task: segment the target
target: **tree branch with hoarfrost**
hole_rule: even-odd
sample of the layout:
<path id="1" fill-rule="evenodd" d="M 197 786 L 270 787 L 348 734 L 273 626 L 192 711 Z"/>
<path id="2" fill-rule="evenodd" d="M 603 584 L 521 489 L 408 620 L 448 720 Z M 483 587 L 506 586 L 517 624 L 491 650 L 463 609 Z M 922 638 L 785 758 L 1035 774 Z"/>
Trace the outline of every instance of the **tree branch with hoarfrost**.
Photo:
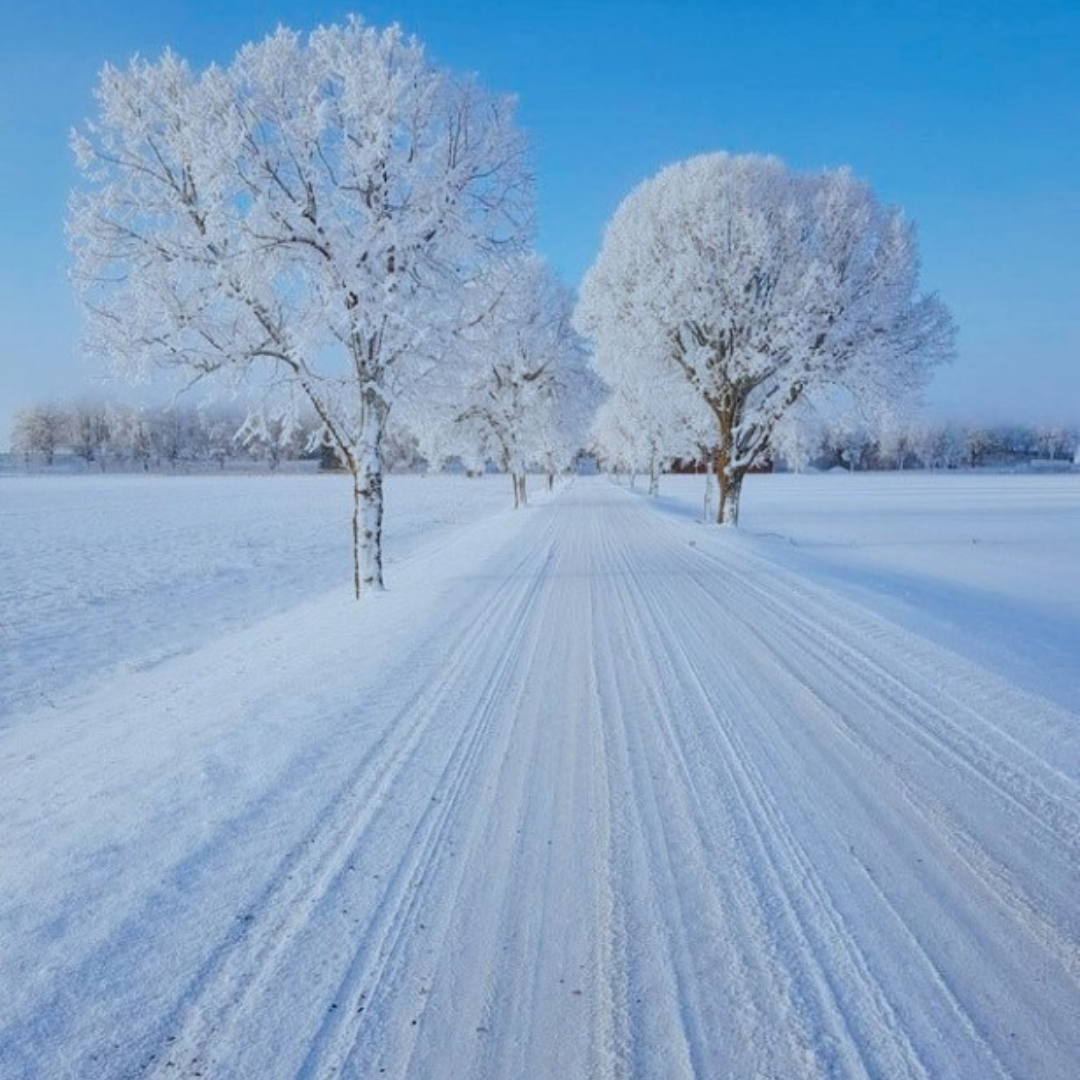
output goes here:
<path id="1" fill-rule="evenodd" d="M 353 477 L 354 591 L 382 588 L 383 441 L 390 412 L 403 388 L 442 358 L 460 305 L 452 297 L 493 256 L 521 246 L 531 230 L 532 186 L 523 137 L 514 127 L 510 100 L 488 94 L 475 82 L 431 67 L 421 46 L 394 27 L 381 31 L 355 19 L 302 36 L 284 29 L 241 50 L 229 66 L 196 73 L 169 51 L 156 63 L 135 59 L 125 71 L 105 67 L 98 86 L 99 116 L 72 140 L 87 186 L 73 197 L 69 221 L 75 283 L 89 319 L 88 347 L 136 378 L 163 367 L 191 383 L 207 378 L 268 384 L 287 403 L 306 404 L 317 414 L 323 437 Z"/>
<path id="2" fill-rule="evenodd" d="M 898 210 L 882 207 L 868 187 L 845 169 L 813 175 L 794 174 L 773 157 L 715 153 L 670 166 L 636 188 L 621 204 L 607 229 L 599 256 L 584 279 L 575 322 L 600 353 L 621 360 L 604 378 L 644 385 L 676 372 L 710 409 L 716 425 L 715 469 L 720 488 L 718 521 L 735 526 L 745 473 L 767 458 L 773 431 L 793 407 L 828 402 L 841 393 L 870 408 L 918 394 L 934 366 L 951 358 L 955 333 L 948 311 L 936 297 L 917 292 L 918 260 L 914 230 Z"/>
<path id="3" fill-rule="evenodd" d="M 619 379 L 619 364 L 633 353 L 621 353 L 613 358 L 599 350 L 591 359 L 602 379 L 610 380 L 612 391 L 596 412 L 592 426 L 592 443 L 602 463 L 616 471 L 627 471 L 633 488 L 635 475 L 642 471 L 648 478 L 648 495 L 658 495 L 660 476 L 676 457 L 692 457 L 701 449 L 697 439 L 701 428 L 699 403 L 687 386 L 672 373 L 659 372 L 652 381 Z"/>
<path id="4" fill-rule="evenodd" d="M 511 476 L 515 509 L 527 503 L 526 479 L 530 467 L 542 467 L 551 480 L 554 472 L 568 466 L 582 443 L 596 398 L 596 380 L 587 369 L 583 343 L 571 324 L 574 303 L 572 295 L 537 255 L 524 255 L 502 260 L 466 292 L 462 331 L 457 337 L 455 362 L 444 364 L 436 376 L 417 386 L 420 398 L 416 408 L 421 449 L 434 460 L 458 456 L 478 466 L 489 460 Z"/>

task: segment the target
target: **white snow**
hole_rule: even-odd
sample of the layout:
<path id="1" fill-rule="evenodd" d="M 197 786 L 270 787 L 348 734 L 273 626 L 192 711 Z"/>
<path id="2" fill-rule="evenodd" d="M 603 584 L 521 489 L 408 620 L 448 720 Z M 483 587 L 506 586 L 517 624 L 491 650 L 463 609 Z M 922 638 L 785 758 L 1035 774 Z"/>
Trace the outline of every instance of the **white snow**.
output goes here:
<path id="1" fill-rule="evenodd" d="M 753 476 L 748 479 L 742 524 L 735 541 L 751 543 L 755 550 L 848 596 L 1080 713 L 1080 475 L 898 472 L 878 474 L 837 472 L 826 474 Z M 704 477 L 665 477 L 661 508 L 685 518 L 701 518 Z"/>
<path id="2" fill-rule="evenodd" d="M 85 679 L 106 679 L 196 648 L 209 636 L 348 581 L 351 574 L 351 488 L 345 475 L 81 476 L 3 479 L 0 489 L 0 567 L 0 728 L 9 712 L 53 700 L 58 690 Z M 435 483 L 419 477 L 391 477 L 386 481 L 388 567 L 420 546 L 436 541 L 443 531 L 507 507 L 510 481 L 444 476 Z"/>
<path id="3" fill-rule="evenodd" d="M 350 596 L 346 484 L 326 477 L 0 480 L 3 653 L 0 746 L 0 1077 L 103 1077 L 1068 1077 L 1080 1058 L 1080 956 L 1076 904 L 1080 842 L 1075 685 L 1036 635 L 1018 634 L 1011 666 L 980 663 L 981 644 L 949 639 L 949 627 L 1025 616 L 1063 649 L 1080 638 L 1077 477 L 751 477 L 744 495 L 741 535 L 696 523 L 701 481 L 665 478 L 659 502 L 598 479 L 574 481 L 554 498 L 513 514 L 507 479 L 394 478 L 388 497 L 388 593 L 355 605 Z"/>

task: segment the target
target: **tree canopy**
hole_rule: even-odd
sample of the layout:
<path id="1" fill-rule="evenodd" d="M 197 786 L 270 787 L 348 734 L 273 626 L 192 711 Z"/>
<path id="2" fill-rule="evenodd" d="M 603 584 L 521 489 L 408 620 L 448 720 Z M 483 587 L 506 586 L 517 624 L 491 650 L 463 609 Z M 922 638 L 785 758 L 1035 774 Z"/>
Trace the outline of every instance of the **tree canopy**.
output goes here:
<path id="1" fill-rule="evenodd" d="M 458 304 L 451 297 L 489 258 L 524 244 L 531 231 L 532 187 L 524 139 L 514 126 L 512 102 L 429 64 L 421 45 L 394 27 L 380 31 L 353 17 L 345 25 L 320 28 L 306 37 L 284 29 L 241 49 L 229 66 L 196 72 L 170 51 L 155 63 L 136 59 L 123 71 L 106 66 L 98 87 L 99 116 L 72 140 L 87 185 L 74 196 L 69 223 L 77 286 L 90 318 L 89 346 L 132 375 L 169 367 L 191 382 L 212 375 L 237 382 L 263 378 L 287 401 L 310 404 L 321 421 L 321 435 L 354 477 L 355 590 L 381 587 L 382 448 L 389 412 L 402 388 L 444 357 Z"/>
<path id="2" fill-rule="evenodd" d="M 845 169 L 810 175 L 795 174 L 774 157 L 715 153 L 674 164 L 635 188 L 619 207 L 607 229 L 599 255 L 584 279 L 575 320 L 592 342 L 608 383 L 656 384 L 678 374 L 704 402 L 715 419 L 714 465 L 720 486 L 719 520 L 737 524 L 742 478 L 766 457 L 777 424 L 796 404 L 819 405 L 840 393 L 868 408 L 892 404 L 919 391 L 933 366 L 951 356 L 954 333 L 950 316 L 938 298 L 917 292 L 918 260 L 915 231 L 899 211 L 881 206 L 869 188 Z"/>

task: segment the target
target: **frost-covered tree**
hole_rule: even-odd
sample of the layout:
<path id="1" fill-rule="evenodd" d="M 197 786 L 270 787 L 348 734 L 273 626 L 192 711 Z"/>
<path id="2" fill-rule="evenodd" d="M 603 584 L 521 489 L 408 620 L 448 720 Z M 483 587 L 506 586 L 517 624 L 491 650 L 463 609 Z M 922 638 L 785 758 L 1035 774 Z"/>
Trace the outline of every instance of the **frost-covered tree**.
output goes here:
<path id="1" fill-rule="evenodd" d="M 659 494 L 660 476 L 676 457 L 693 457 L 696 449 L 685 409 L 686 397 L 680 384 L 647 388 L 644 384 L 621 380 L 612 386 L 611 392 L 598 409 L 592 426 L 593 444 L 600 459 L 609 470 L 628 473 L 632 487 L 636 474 L 643 473 L 647 478 L 649 495 Z"/>
<path id="2" fill-rule="evenodd" d="M 182 463 L 195 462 L 204 457 L 203 450 L 207 445 L 196 408 L 175 404 L 169 407 L 156 409 L 149 414 L 149 431 L 152 450 L 157 460 L 168 464 L 173 470 Z"/>
<path id="3" fill-rule="evenodd" d="M 1065 426 L 1041 426 L 1036 429 L 1035 436 L 1036 447 L 1039 453 L 1052 461 L 1060 457 L 1068 460 L 1074 440 L 1072 434 Z"/>
<path id="4" fill-rule="evenodd" d="M 206 403 L 198 411 L 198 420 L 204 434 L 201 441 L 205 449 L 207 459 L 215 463 L 223 470 L 230 459 L 236 456 L 242 445 L 237 438 L 237 434 L 243 425 L 246 414 L 233 403 Z"/>
<path id="5" fill-rule="evenodd" d="M 873 436 L 864 424 L 849 416 L 840 416 L 827 425 L 823 432 L 822 441 L 822 453 L 829 467 L 842 467 L 850 472 L 867 468 L 872 456 L 874 445 Z"/>
<path id="6" fill-rule="evenodd" d="M 74 453 L 88 464 L 97 462 L 102 470 L 105 466 L 104 458 L 110 443 L 111 436 L 107 406 L 101 402 L 85 399 L 77 402 L 71 407 L 67 415 L 68 440 Z"/>
<path id="7" fill-rule="evenodd" d="M 963 464 L 970 470 L 981 466 L 993 447 L 993 437 L 991 432 L 985 427 L 977 425 L 969 425 L 962 432 L 963 458 Z"/>
<path id="8" fill-rule="evenodd" d="M 962 464 L 964 453 L 964 431 L 956 425 L 925 422 L 915 428 L 914 435 L 913 449 L 925 468 L 933 470 L 941 468 L 957 468 Z"/>
<path id="9" fill-rule="evenodd" d="M 604 399 L 597 410 L 591 428 L 591 449 L 603 470 L 615 474 L 626 473 L 630 486 L 634 486 L 636 475 L 645 469 L 649 454 L 648 448 L 642 445 L 641 428 L 634 423 L 632 409 L 617 390 Z"/>
<path id="10" fill-rule="evenodd" d="M 903 418 L 896 418 L 881 424 L 877 437 L 877 450 L 880 463 L 903 471 L 915 456 L 915 437 L 912 424 Z"/>
<path id="11" fill-rule="evenodd" d="M 151 421 L 145 409 L 126 405 L 112 405 L 109 413 L 110 435 L 110 450 L 116 457 L 128 460 L 145 470 L 149 470 L 153 452 L 153 442 L 151 434 Z"/>
<path id="12" fill-rule="evenodd" d="M 949 313 L 935 297 L 917 292 L 918 262 L 914 230 L 898 211 L 882 207 L 869 189 L 845 169 L 813 175 L 795 175 L 776 158 L 716 153 L 672 165 L 638 187 L 621 204 L 608 227 L 599 256 L 583 281 L 576 324 L 595 344 L 635 365 L 646 359 L 652 372 L 679 372 L 712 411 L 717 429 L 715 467 L 720 482 L 719 521 L 737 524 L 742 481 L 748 470 L 767 456 L 775 426 L 796 403 L 846 394 L 865 403 L 906 397 L 921 388 L 933 366 L 951 356 L 954 333 Z"/>
<path id="13" fill-rule="evenodd" d="M 711 426 L 703 416 L 703 404 L 678 372 L 648 350 L 655 347 L 655 339 L 634 340 L 619 334 L 597 340 L 590 359 L 593 369 L 611 392 L 598 411 L 592 428 L 594 445 L 603 460 L 628 468 L 632 484 L 634 473 L 645 472 L 648 477 L 648 489 L 651 496 L 658 493 L 660 475 L 676 457 L 691 457 L 710 451 L 713 441 Z"/>
<path id="14" fill-rule="evenodd" d="M 17 410 L 13 419 L 11 441 L 12 449 L 29 459 L 31 454 L 42 454 L 47 465 L 53 465 L 56 452 L 64 443 L 69 433 L 70 426 L 67 412 L 55 404 L 44 404 Z"/>
<path id="15" fill-rule="evenodd" d="M 419 386 L 423 398 L 421 448 L 432 458 L 460 457 L 477 465 L 491 460 L 512 477 L 514 508 L 527 504 L 526 475 L 531 466 L 541 466 L 548 474 L 568 465 L 580 444 L 594 383 L 587 373 L 583 343 L 571 324 L 574 301 L 570 292 L 537 255 L 523 255 L 501 261 L 466 293 L 462 332 L 458 336 L 454 363 L 445 365 L 441 376 Z"/>
<path id="16" fill-rule="evenodd" d="M 805 471 L 821 453 L 825 434 L 823 426 L 818 416 L 810 411 L 795 407 L 782 417 L 775 428 L 770 439 L 770 447 L 775 457 L 781 459 L 788 468 L 797 473 Z"/>
<path id="17" fill-rule="evenodd" d="M 196 72 L 169 51 L 157 63 L 136 59 L 123 71 L 106 66 L 97 89 L 100 115 L 72 140 L 87 186 L 74 197 L 69 222 L 77 286 L 90 318 L 89 347 L 137 377 L 152 367 L 171 369 L 188 382 L 211 375 L 232 382 L 259 380 L 279 386 L 286 401 L 306 400 L 352 480 L 355 590 L 382 588 L 383 438 L 399 390 L 439 356 L 459 305 L 445 300 L 490 254 L 520 244 L 531 226 L 531 184 L 522 137 L 513 124 L 511 102 L 431 65 L 422 47 L 395 27 L 379 31 L 354 18 L 303 37 L 285 29 L 242 49 L 228 67 Z"/>
<path id="18" fill-rule="evenodd" d="M 300 416 L 292 410 L 280 412 L 264 409 L 256 409 L 248 413 L 243 422 L 234 429 L 233 441 L 257 457 L 265 459 L 272 471 L 278 468 L 283 458 L 296 457 L 306 447 L 311 433 L 305 430 Z"/>

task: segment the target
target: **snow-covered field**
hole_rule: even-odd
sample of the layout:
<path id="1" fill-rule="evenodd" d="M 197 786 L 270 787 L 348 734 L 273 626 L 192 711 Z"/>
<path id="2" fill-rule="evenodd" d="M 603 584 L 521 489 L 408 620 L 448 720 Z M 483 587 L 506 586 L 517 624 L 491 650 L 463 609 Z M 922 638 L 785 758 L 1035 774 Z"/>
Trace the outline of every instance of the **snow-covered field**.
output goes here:
<path id="1" fill-rule="evenodd" d="M 351 489 L 347 477 L 330 475 L 194 476 L 135 476 L 0 477 L 0 567 L 0 728 L 9 712 L 52 701 L 60 691 L 84 680 L 104 680 L 192 649 L 225 630 L 351 581 Z M 387 486 L 387 575 L 392 585 L 395 563 L 446 531 L 507 507 L 509 480 L 487 479 L 391 477 Z"/>
<path id="2" fill-rule="evenodd" d="M 656 503 L 600 479 L 580 479 L 514 515 L 506 479 L 394 478 L 388 499 L 389 592 L 358 607 L 349 598 L 348 485 L 329 477 L 0 480 L 0 1077 L 766 1077 L 1072 1077 L 1080 1057 L 1080 835 L 1077 658 L 1080 651 L 1080 477 L 907 476 L 752 477 L 737 536 L 699 524 L 700 480 L 668 478 Z"/>
<path id="3" fill-rule="evenodd" d="M 755 476 L 748 479 L 739 539 L 751 539 L 756 551 L 851 597 L 1018 682 L 1080 712 L 1080 473 L 1048 475 L 977 473 L 841 473 Z M 702 516 L 703 478 L 682 476 L 663 479 L 660 504 L 670 512 L 691 518 Z"/>

